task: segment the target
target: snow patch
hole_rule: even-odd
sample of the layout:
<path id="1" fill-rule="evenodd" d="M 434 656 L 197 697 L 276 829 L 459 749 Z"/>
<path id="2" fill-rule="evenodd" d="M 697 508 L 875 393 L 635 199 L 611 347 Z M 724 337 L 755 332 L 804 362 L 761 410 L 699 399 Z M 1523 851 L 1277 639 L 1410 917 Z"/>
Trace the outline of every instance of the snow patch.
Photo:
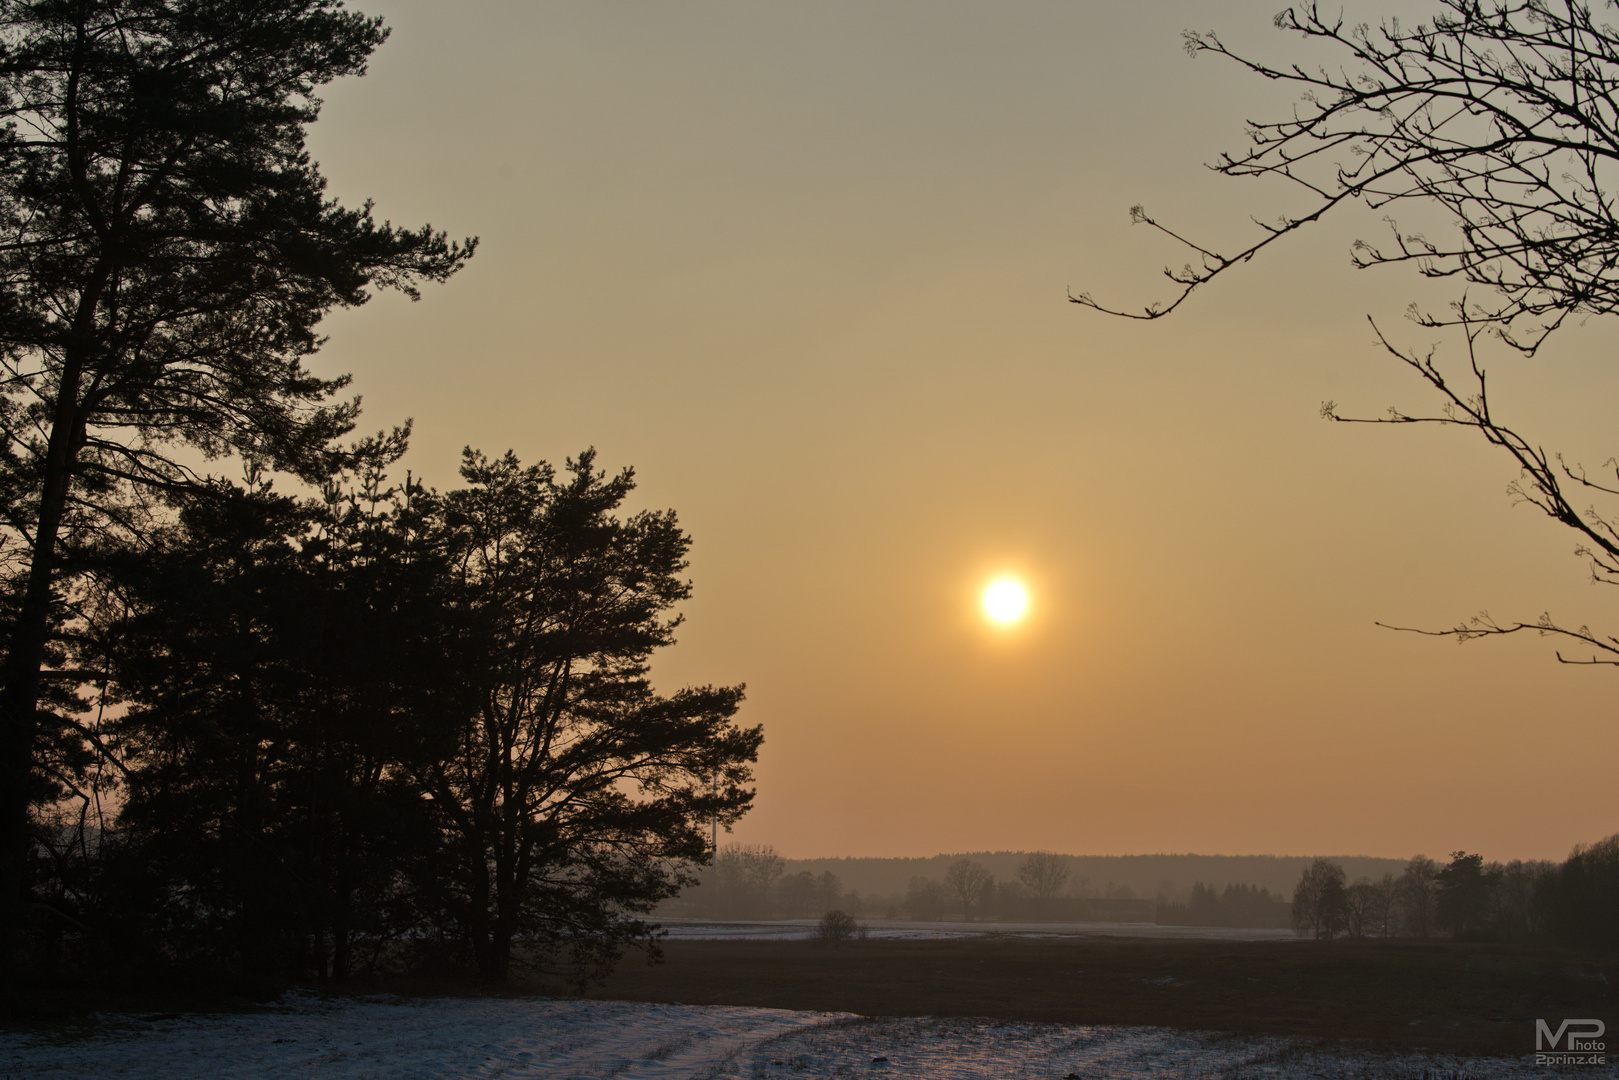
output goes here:
<path id="1" fill-rule="evenodd" d="M 1113 1078 L 1395 1080 L 1435 1077 L 1537 1078 L 1558 1075 L 1517 1060 L 1353 1053 L 1317 1047 L 1300 1040 L 1242 1038 L 1156 1029 L 1008 1023 L 980 1019 L 855 1017 L 848 1014 L 576 1000 L 487 998 L 391 999 L 325 999 L 312 995 L 288 995 L 276 1008 L 253 1013 L 99 1017 L 93 1032 L 75 1037 L 37 1032 L 0 1034 L 0 1078 L 43 1080 L 214 1080 L 438 1080 L 446 1078 L 485 1080 L 802 1080 L 823 1077 L 875 1077 L 923 1080 L 1011 1080 L 1015 1078 Z"/>

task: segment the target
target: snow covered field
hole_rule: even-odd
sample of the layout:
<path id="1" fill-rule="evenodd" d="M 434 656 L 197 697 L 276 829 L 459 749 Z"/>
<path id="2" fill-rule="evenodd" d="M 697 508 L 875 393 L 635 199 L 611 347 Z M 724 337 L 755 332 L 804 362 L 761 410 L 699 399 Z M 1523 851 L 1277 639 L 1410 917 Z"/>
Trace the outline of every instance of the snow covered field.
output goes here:
<path id="1" fill-rule="evenodd" d="M 1315 1051 L 1298 1041 L 1241 1039 L 1150 1029 L 1018 1024 L 966 1019 L 865 1019 L 846 1015 L 759 1009 L 543 999 L 454 998 L 425 1000 L 289 998 L 273 1009 L 255 1013 L 216 1015 L 103 1016 L 95 1026 L 75 1032 L 0 1034 L 0 1076 L 15 1080 L 249 1080 L 423 1080 L 446 1078 L 685 1080 L 801 1080 L 822 1077 L 871 1077 L 949 1080 L 1197 1078 L 1390 1080 L 1551 1077 L 1559 1074 L 1511 1060 L 1380 1056 Z M 1581 1069 L 1581 1077 L 1613 1076 L 1611 1069 Z"/>
<path id="2" fill-rule="evenodd" d="M 987 936 L 1044 937 L 1116 937 L 1167 940 L 1282 941 L 1300 940 L 1291 929 L 1162 926 L 1149 923 L 1016 923 L 985 922 L 923 922 L 862 919 L 870 938 L 925 940 Z M 660 919 L 671 940 L 804 940 L 814 935 L 818 920 L 718 921 Z"/>

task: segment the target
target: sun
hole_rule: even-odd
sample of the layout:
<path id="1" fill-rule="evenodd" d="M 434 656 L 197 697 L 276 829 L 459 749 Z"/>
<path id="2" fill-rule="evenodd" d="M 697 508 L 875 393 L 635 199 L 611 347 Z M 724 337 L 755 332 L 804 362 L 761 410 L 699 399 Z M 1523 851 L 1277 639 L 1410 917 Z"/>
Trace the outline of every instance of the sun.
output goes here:
<path id="1" fill-rule="evenodd" d="M 1025 614 L 1028 604 L 1028 596 L 1024 587 L 1018 582 L 1009 578 L 1002 578 L 991 583 L 984 592 L 982 600 L 984 611 L 995 622 L 1007 624 L 1017 621 Z"/>

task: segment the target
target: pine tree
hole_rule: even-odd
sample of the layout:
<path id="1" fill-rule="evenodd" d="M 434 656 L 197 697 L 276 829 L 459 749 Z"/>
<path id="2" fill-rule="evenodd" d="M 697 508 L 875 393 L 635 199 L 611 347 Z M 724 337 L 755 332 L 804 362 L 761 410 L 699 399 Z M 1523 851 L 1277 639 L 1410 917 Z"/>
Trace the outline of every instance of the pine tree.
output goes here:
<path id="1" fill-rule="evenodd" d="M 679 619 L 667 613 L 691 591 L 681 577 L 689 544 L 671 512 L 641 512 L 622 519 L 617 513 L 634 486 L 630 471 L 610 477 L 595 470 L 593 452 L 582 453 L 559 477 L 545 464 L 524 468 L 511 453 L 493 461 L 469 449 L 461 472 L 470 486 L 444 496 L 443 513 L 453 570 L 445 584 L 449 618 L 441 651 L 457 658 L 458 679 L 468 695 L 447 746 L 429 747 L 415 767 L 448 840 L 443 902 L 472 946 L 482 977 L 496 983 L 508 977 L 519 943 L 527 960 L 579 982 L 649 930 L 638 918 L 694 880 L 681 866 L 709 859 L 708 824 L 736 821 L 752 803 L 751 768 L 763 735 L 733 723 L 743 688 L 702 686 L 660 696 L 647 680 L 650 654 L 670 644 Z"/>
<path id="2" fill-rule="evenodd" d="M 0 223 L 0 377 L 4 386 L 6 529 L 23 554 L 12 570 L 11 615 L 0 706 L 0 962 L 10 955 L 25 913 L 29 805 L 38 748 L 52 739 L 51 718 L 39 710 L 52 633 L 82 540 L 127 523 L 132 489 L 174 490 L 196 479 L 172 450 L 183 445 L 211 456 L 237 451 L 304 476 L 319 475 L 326 444 L 351 426 L 357 405 L 332 401 L 347 379 L 314 376 L 303 364 L 319 343 L 314 327 L 331 309 L 359 304 L 378 286 L 415 293 L 415 283 L 448 278 L 473 252 L 429 228 L 400 230 L 326 198 L 323 179 L 304 148 L 305 127 L 319 115 L 318 86 L 357 73 L 386 35 L 379 21 L 319 0 L 34 0 L 0 5 Z"/>

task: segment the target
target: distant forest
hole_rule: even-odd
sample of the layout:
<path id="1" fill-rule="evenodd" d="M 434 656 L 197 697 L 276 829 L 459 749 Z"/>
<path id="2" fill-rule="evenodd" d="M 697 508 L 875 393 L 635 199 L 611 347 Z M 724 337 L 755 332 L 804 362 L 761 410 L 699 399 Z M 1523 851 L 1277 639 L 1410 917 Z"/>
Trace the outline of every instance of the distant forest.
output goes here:
<path id="1" fill-rule="evenodd" d="M 1065 888 L 1074 896 L 1184 897 L 1197 881 L 1219 888 L 1229 884 L 1254 885 L 1289 897 L 1311 857 L 1259 855 L 1217 855 L 1162 853 L 1118 856 L 1061 855 L 1068 872 Z M 851 888 L 863 894 L 902 893 L 913 876 L 942 879 L 947 867 L 958 858 L 970 858 L 987 868 L 999 880 L 1013 880 L 1030 852 L 1003 850 L 941 854 L 924 858 L 853 858 L 785 859 L 785 872 L 833 872 Z M 1401 872 L 1406 860 L 1354 855 L 1332 855 L 1331 860 L 1344 868 L 1351 880 Z"/>
<path id="2" fill-rule="evenodd" d="M 1161 925 L 1287 928 L 1311 937 L 1436 937 L 1504 941 L 1554 941 L 1573 945 L 1611 947 L 1619 942 L 1619 839 L 1619 835 L 1574 850 L 1566 861 L 1486 863 L 1482 856 L 1457 850 L 1445 864 L 1421 855 L 1406 861 L 1368 858 L 1166 855 L 1111 857 L 1066 856 L 1047 852 L 1001 852 L 914 859 L 786 860 L 767 847 L 732 847 L 721 851 L 696 885 L 662 907 L 664 917 L 735 919 L 809 918 L 836 910 L 870 918 L 1018 922 L 1153 922 Z M 1260 880 L 1231 880 L 1246 873 Z"/>
<path id="3" fill-rule="evenodd" d="M 1565 861 L 1486 862 L 1481 855 L 1458 850 L 1444 863 L 1422 856 L 1413 857 L 1399 874 L 1354 880 L 1333 860 L 1316 858 L 1306 870 L 1293 891 L 1292 921 L 1296 931 L 1319 938 L 1414 937 L 1447 936 L 1463 940 L 1496 941 L 1552 941 L 1568 945 L 1609 948 L 1619 945 L 1619 833 L 1597 843 L 1578 846 Z"/>
<path id="4" fill-rule="evenodd" d="M 924 858 L 784 859 L 768 848 L 735 847 L 722 850 L 714 864 L 701 870 L 701 883 L 659 908 L 660 916 L 706 918 L 805 918 L 836 907 L 865 917 L 933 920 L 969 917 L 1013 921 L 1128 921 L 1188 925 L 1287 927 L 1293 888 L 1312 861 L 1305 857 L 1162 854 L 1130 856 L 1076 856 L 1006 851 L 945 854 Z M 1333 861 L 1368 877 L 1400 872 L 1403 860 L 1344 856 Z M 980 868 L 981 879 L 951 885 L 952 868 L 966 863 Z M 1030 857 L 1043 859 L 1040 873 L 1031 873 Z"/>

